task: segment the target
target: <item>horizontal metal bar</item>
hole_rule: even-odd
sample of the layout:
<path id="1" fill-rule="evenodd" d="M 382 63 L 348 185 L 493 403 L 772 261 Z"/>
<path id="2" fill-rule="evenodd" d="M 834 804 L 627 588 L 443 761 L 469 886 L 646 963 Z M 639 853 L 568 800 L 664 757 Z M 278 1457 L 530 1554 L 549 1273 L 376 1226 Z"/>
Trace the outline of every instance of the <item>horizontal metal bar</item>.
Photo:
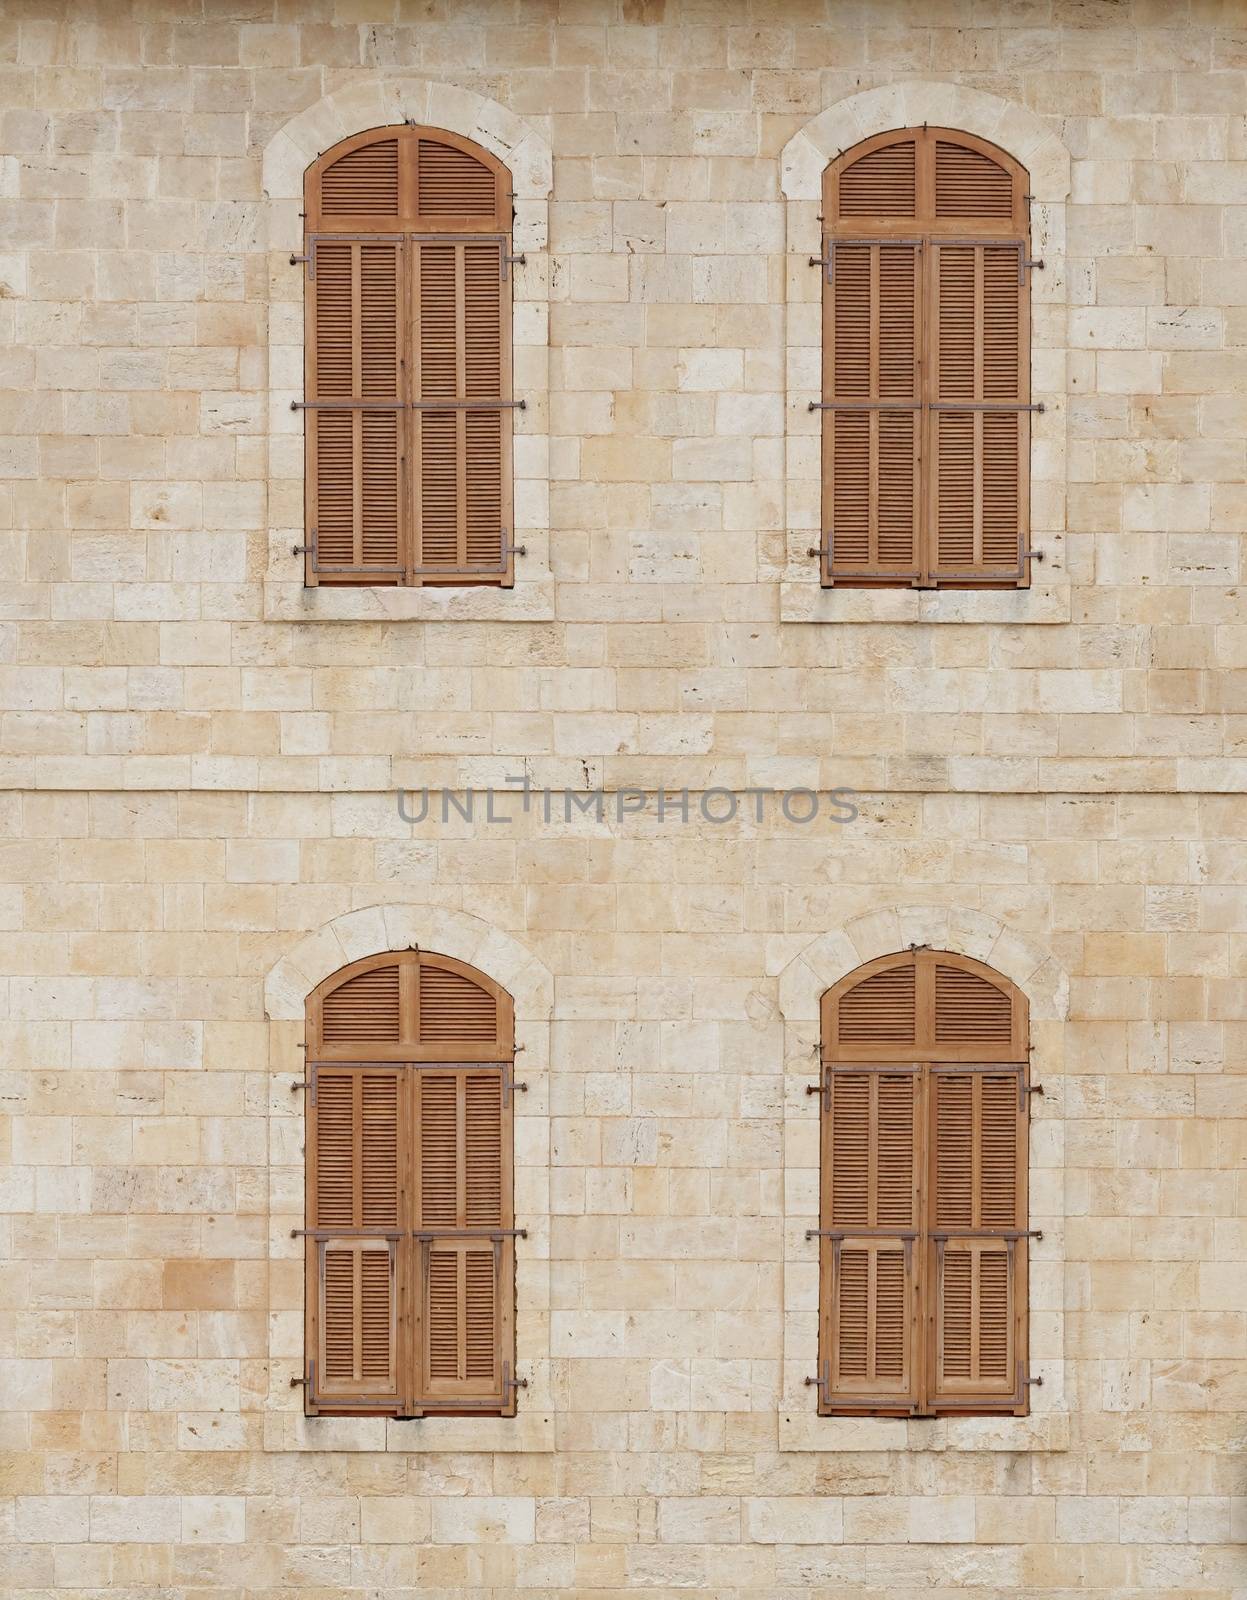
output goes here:
<path id="1" fill-rule="evenodd" d="M 467 1228 L 461 1229 L 445 1228 L 447 1229 L 420 1230 L 412 1232 L 410 1237 L 420 1241 L 465 1239 L 476 1238 L 495 1240 L 506 1238 L 528 1238 L 527 1230 L 523 1228 L 500 1229 L 480 1228 Z"/>
<path id="2" fill-rule="evenodd" d="M 366 1238 L 389 1241 L 402 1238 L 406 1235 L 400 1230 L 383 1230 L 364 1228 L 342 1227 L 340 1228 L 314 1228 L 292 1229 L 289 1237 L 306 1237 L 318 1240 L 324 1240 L 336 1238 Z"/>
<path id="3" fill-rule="evenodd" d="M 290 409 L 294 411 L 308 410 L 321 411 L 335 410 L 340 411 L 399 411 L 407 408 L 408 402 L 400 400 L 385 400 L 354 399 L 350 400 L 309 400 L 305 401 L 291 400 Z"/>
<path id="4" fill-rule="evenodd" d="M 919 237 L 906 237 L 846 238 L 828 235 L 825 241 L 832 249 L 843 247 L 847 245 L 860 246 L 874 246 L 895 247 L 899 246 L 921 248 L 924 244 L 932 241 Z"/>
<path id="5" fill-rule="evenodd" d="M 291 400 L 290 410 L 341 411 L 449 411 L 466 410 L 495 411 L 509 409 L 527 410 L 526 400 L 508 400 L 492 398 L 462 400 L 420 401 L 356 399 L 346 400 Z"/>
<path id="6" fill-rule="evenodd" d="M 318 1058 L 308 1062 L 309 1066 L 320 1068 L 409 1068 L 415 1070 L 425 1070 L 443 1068 L 504 1069 L 512 1065 L 511 1058 L 491 1060 L 448 1060 L 425 1061 L 405 1060 L 365 1060 Z"/>
<path id="7" fill-rule="evenodd" d="M 1043 1230 L 994 1229 L 954 1229 L 952 1230 L 930 1230 L 929 1237 L 934 1240 L 941 1241 L 968 1239 L 994 1239 L 1008 1242 L 1026 1238 L 1043 1239 Z"/>
<path id="8" fill-rule="evenodd" d="M 915 412 L 923 409 L 924 402 L 918 401 L 834 401 L 809 401 L 808 411 L 876 411 Z"/>
<path id="9" fill-rule="evenodd" d="M 957 412 L 999 412 L 1004 413 L 1045 412 L 1045 405 L 1040 403 L 984 402 L 960 401 L 932 401 L 926 403 L 928 409 L 934 411 Z"/>
<path id="10" fill-rule="evenodd" d="M 356 242 L 402 242 L 405 236 L 401 233 L 362 233 L 322 231 L 307 235 L 310 244 L 325 240 L 342 240 Z"/>
<path id="11" fill-rule="evenodd" d="M 487 399 L 448 400 L 444 401 L 410 401 L 410 409 L 421 411 L 481 410 L 487 411 L 511 409 L 527 410 L 525 400 Z"/>
<path id="12" fill-rule="evenodd" d="M 864 1238 L 911 1240 L 919 1237 L 918 1231 L 913 1229 L 900 1229 L 864 1227 L 860 1228 L 825 1229 L 805 1229 L 806 1240 L 817 1237 L 838 1240 Z"/>

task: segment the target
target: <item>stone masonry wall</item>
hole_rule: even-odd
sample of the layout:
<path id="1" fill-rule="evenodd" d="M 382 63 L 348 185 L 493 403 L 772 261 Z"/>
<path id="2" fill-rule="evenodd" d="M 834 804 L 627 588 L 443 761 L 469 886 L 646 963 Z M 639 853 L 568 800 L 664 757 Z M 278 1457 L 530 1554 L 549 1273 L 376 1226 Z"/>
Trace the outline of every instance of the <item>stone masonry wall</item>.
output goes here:
<path id="1" fill-rule="evenodd" d="M 1247 634 L 1241 574 L 1247 503 L 1247 6 L 1233 0 L 1 0 L 0 39 L 0 1583 L 25 1600 L 78 1591 L 185 1599 L 368 1592 L 781 1593 L 1233 1596 L 1246 1584 L 1243 1441 L 1247 1410 Z M 797 191 L 823 136 L 936 108 L 1058 175 L 1035 220 L 1048 265 L 1035 279 L 1036 532 L 1047 559 L 1031 594 L 931 604 L 811 589 L 812 204 Z M 463 599 L 307 598 L 300 587 L 299 323 L 297 164 L 350 131 L 350 108 L 417 106 L 514 153 L 528 261 L 517 277 L 523 519 L 529 548 L 514 592 Z M 815 1420 L 812 1253 L 803 1236 L 816 1177 L 810 1008 L 820 984 L 915 936 L 990 959 L 1033 996 L 1039 1100 L 1033 1130 L 1035 1414 L 1000 1423 Z M 300 995 L 336 964 L 410 939 L 474 959 L 516 992 L 530 1089 L 519 1120 L 521 1416 L 513 1422 L 304 1421 L 298 1262 L 289 1231 L 301 1215 Z M 448 820 L 402 821 L 396 786 L 477 788 L 525 771 L 534 785 L 650 790 L 647 816 Z M 699 818 L 704 789 L 857 789 L 854 822 Z M 654 817 L 656 787 L 692 790 L 692 821 Z"/>

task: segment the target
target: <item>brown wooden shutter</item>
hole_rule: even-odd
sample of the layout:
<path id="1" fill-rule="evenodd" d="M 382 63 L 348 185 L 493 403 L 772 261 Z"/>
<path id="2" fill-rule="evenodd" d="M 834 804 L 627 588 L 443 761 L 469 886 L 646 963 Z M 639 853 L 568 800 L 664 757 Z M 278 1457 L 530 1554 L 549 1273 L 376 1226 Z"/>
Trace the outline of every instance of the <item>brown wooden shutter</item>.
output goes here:
<path id="1" fill-rule="evenodd" d="M 513 1357 L 514 1238 L 511 1206 L 510 1099 L 504 1067 L 423 1067 L 417 1072 L 416 1143 L 419 1157 L 417 1251 L 422 1336 L 419 1357 L 417 1403 L 465 1409 L 513 1409 L 515 1387 L 508 1383 Z"/>
<path id="2" fill-rule="evenodd" d="M 328 236 L 314 240 L 315 274 L 310 283 L 311 313 L 308 342 L 308 429 L 309 451 L 308 519 L 314 542 L 315 577 L 321 582 L 396 583 L 402 575 L 401 538 L 403 387 L 400 367 L 403 248 L 401 239 L 345 239 Z"/>
<path id="3" fill-rule="evenodd" d="M 832 578 L 877 577 L 912 580 L 918 578 L 920 394 L 919 343 L 921 295 L 921 257 L 914 243 L 836 241 L 830 248 L 831 291 L 825 301 L 827 346 L 824 444 L 830 513 L 827 543 Z"/>
<path id="4" fill-rule="evenodd" d="M 828 168 L 824 183 L 823 582 L 906 586 L 1025 584 L 1028 579 L 1029 341 L 1026 183 L 1023 169 L 982 140 L 947 129 L 911 129 L 867 139 Z"/>
<path id="5" fill-rule="evenodd" d="M 439 129 L 379 129 L 343 142 L 309 169 L 307 184 L 307 571 L 310 584 L 511 584 L 513 571 L 510 228 L 512 196 L 506 169 L 470 142 Z"/>
<path id="6" fill-rule="evenodd" d="M 848 1069 L 826 1069 L 821 1237 L 825 1379 L 819 1394 L 823 1408 L 908 1409 L 917 1402 L 917 1316 L 916 1272 L 919 1173 L 923 1141 L 918 1070 L 858 1072 Z"/>
<path id="7" fill-rule="evenodd" d="M 308 1156 L 310 1209 L 308 1249 L 309 1399 L 313 1407 L 394 1410 L 400 1401 L 400 1348 L 398 1262 L 401 1240 L 400 1169 L 407 1155 L 402 1137 L 402 1085 L 401 1068 L 342 1066 L 318 1068 L 312 1100 Z"/>
<path id="8" fill-rule="evenodd" d="M 823 1034 L 819 1409 L 823 1412 L 1023 1411 L 1026 1406 L 1027 1025 L 1024 997 L 990 969 L 963 956 L 923 948 L 870 962 L 823 996 Z"/>
<path id="9" fill-rule="evenodd" d="M 1021 243 L 932 243 L 930 340 L 933 396 L 929 413 L 930 523 L 933 535 L 931 571 L 938 580 L 1019 578 L 1025 574 L 1022 559 L 1030 414 L 1025 408 L 1027 299 L 1019 265 Z"/>
<path id="10" fill-rule="evenodd" d="M 934 1352 L 931 1399 L 935 1408 L 954 1409 L 1020 1403 L 1025 1399 L 1021 1346 L 1025 1275 L 1026 1101 L 1019 1068 L 990 1068 L 969 1072 L 938 1068 L 931 1074 L 931 1222 L 928 1269 L 931 1275 Z"/>
<path id="11" fill-rule="evenodd" d="M 510 569 L 510 530 L 504 517 L 504 483 L 510 472 L 510 414 L 504 404 L 510 389 L 507 280 L 502 274 L 504 244 L 501 240 L 443 239 L 418 241 L 414 318 L 418 333 L 416 379 L 417 573 L 424 583 L 479 577 L 502 578 Z"/>

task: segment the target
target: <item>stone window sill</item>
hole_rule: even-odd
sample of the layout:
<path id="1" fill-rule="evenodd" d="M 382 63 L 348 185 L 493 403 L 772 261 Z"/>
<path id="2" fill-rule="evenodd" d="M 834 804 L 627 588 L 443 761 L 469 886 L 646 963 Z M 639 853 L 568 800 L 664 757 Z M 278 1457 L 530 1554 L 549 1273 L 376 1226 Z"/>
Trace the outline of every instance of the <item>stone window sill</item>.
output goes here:
<path id="1" fill-rule="evenodd" d="M 359 1418 L 307 1417 L 299 1410 L 266 1413 L 263 1436 L 265 1452 L 325 1452 L 482 1453 L 551 1453 L 555 1446 L 553 1413 L 521 1411 L 515 1418 L 435 1417 L 404 1421 L 382 1418 Z"/>
<path id="2" fill-rule="evenodd" d="M 1026 1417 L 955 1417 L 930 1419 L 822 1417 L 810 1412 L 780 1412 L 779 1443 L 780 1451 L 854 1452 L 891 1450 L 1037 1452 L 1060 1452 L 1070 1449 L 1070 1419 L 1067 1411 L 1036 1412 Z"/>
<path id="3" fill-rule="evenodd" d="M 1071 589 L 1068 581 L 1039 582 L 1024 590 L 936 590 L 823 588 L 813 576 L 800 579 L 784 579 L 780 585 L 780 620 L 803 623 L 896 623 L 900 622 L 1042 624 L 1069 623 L 1071 616 Z"/>
<path id="4" fill-rule="evenodd" d="M 302 583 L 269 580 L 264 585 L 264 620 L 282 622 L 435 621 L 471 621 L 542 622 L 553 620 L 555 614 L 553 580 L 517 581 L 512 589 L 488 586 L 442 587 L 305 587 Z"/>

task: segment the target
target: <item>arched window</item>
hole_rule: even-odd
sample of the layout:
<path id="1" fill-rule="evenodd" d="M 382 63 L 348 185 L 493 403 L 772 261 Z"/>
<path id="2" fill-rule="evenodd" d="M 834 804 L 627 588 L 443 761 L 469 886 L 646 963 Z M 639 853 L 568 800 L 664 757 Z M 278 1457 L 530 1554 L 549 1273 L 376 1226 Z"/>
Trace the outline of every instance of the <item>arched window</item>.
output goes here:
<path id="1" fill-rule="evenodd" d="M 1026 173 L 1014 160 L 982 139 L 947 129 L 927 127 L 884 133 L 857 144 L 826 168 L 823 186 L 823 533 L 820 562 L 823 584 L 932 587 L 1026 586 L 1029 574 L 1028 501 L 1030 382 L 1028 199 Z"/>
<path id="2" fill-rule="evenodd" d="M 311 994 L 307 1009 L 308 1101 L 306 1267 L 307 1410 L 311 1413 L 419 1415 L 437 1412 L 514 1415 L 516 1387 L 514 1375 L 515 1238 L 512 1189 L 513 1007 L 507 992 L 464 963 L 420 950 L 369 957 L 334 974 Z"/>
<path id="3" fill-rule="evenodd" d="M 825 1414 L 1024 1413 L 1027 1408 L 1027 1004 L 1019 990 L 991 969 L 963 956 L 921 949 L 870 961 L 825 993 L 822 1002 L 819 1411 Z"/>
<path id="4" fill-rule="evenodd" d="M 403 126 L 376 128 L 341 142 L 309 168 L 305 181 L 307 306 L 305 410 L 307 418 L 306 581 L 310 584 L 510 584 L 513 580 L 511 337 L 511 181 L 506 168 L 480 146 L 444 130 Z"/>

